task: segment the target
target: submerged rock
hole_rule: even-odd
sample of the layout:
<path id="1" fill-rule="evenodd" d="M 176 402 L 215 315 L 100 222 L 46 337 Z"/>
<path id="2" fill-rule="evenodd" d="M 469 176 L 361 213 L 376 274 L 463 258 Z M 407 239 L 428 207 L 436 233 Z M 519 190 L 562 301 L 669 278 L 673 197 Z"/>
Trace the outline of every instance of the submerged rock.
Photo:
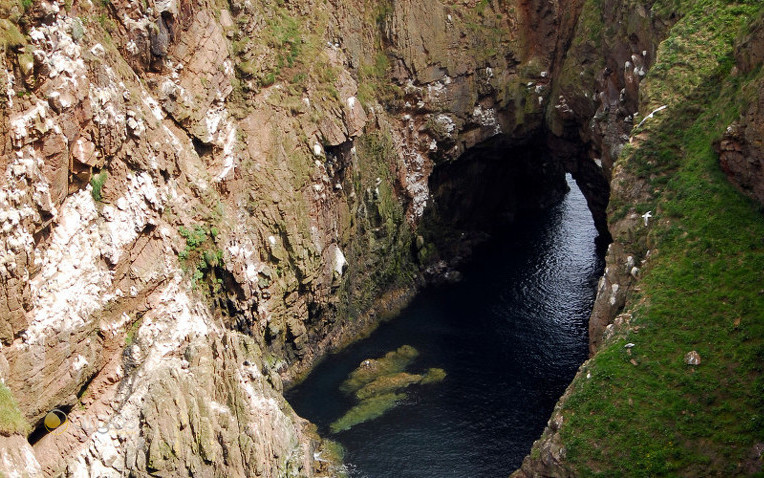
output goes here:
<path id="1" fill-rule="evenodd" d="M 356 399 L 362 400 L 385 393 L 405 388 L 412 384 L 421 383 L 423 376 L 402 372 L 396 374 L 386 375 L 376 379 L 355 392 Z"/>
<path id="2" fill-rule="evenodd" d="M 340 390 L 346 393 L 351 393 L 356 391 L 373 381 L 382 376 L 394 374 L 401 372 L 407 368 L 419 354 L 417 350 L 413 347 L 408 345 L 403 345 L 396 350 L 387 353 L 384 357 L 377 359 L 367 359 L 362 362 L 357 369 L 353 371 L 340 387 Z"/>
<path id="3" fill-rule="evenodd" d="M 432 384 L 442 381 L 447 373 L 441 368 L 430 368 L 425 374 L 412 374 L 404 371 L 414 361 L 419 354 L 413 346 L 403 345 L 394 351 L 388 352 L 384 357 L 377 359 L 365 359 L 349 376 L 340 386 L 340 390 L 348 395 L 352 393 L 359 402 L 342 416 L 330 425 L 331 433 L 337 433 L 347 430 L 356 425 L 379 417 L 402 401 L 407 398 L 407 394 L 400 391 L 410 386 L 418 384 Z"/>
<path id="4" fill-rule="evenodd" d="M 379 417 L 389 410 L 393 408 L 408 396 L 404 393 L 387 393 L 381 395 L 372 397 L 362 401 L 351 409 L 341 417 L 330 425 L 330 429 L 332 433 L 338 433 L 349 429 L 355 425 L 369 421 Z"/>
<path id="5" fill-rule="evenodd" d="M 446 374 L 445 370 L 438 368 L 430 368 L 427 372 L 422 379 L 421 384 L 428 384 L 437 383 L 445 379 Z"/>

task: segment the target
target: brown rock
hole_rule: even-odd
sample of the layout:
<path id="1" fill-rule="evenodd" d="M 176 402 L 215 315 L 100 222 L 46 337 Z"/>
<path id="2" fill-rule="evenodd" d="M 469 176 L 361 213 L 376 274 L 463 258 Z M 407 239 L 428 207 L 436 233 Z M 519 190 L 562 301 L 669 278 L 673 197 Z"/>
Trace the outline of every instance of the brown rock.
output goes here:
<path id="1" fill-rule="evenodd" d="M 80 163 L 90 166 L 96 166 L 98 162 L 98 159 L 95 153 L 95 145 L 90 141 L 84 137 L 79 137 L 74 143 L 71 148 L 72 158 Z"/>
<path id="2" fill-rule="evenodd" d="M 728 127 L 722 139 L 715 146 L 719 156 L 720 165 L 727 177 L 740 191 L 764 204 L 764 139 L 764 93 L 757 103 L 753 103 L 740 122 L 734 123 Z"/>
<path id="3" fill-rule="evenodd" d="M 67 144 L 63 135 L 59 134 L 51 134 L 46 136 L 43 145 L 42 153 L 45 158 L 43 169 L 43 173 L 48 181 L 50 186 L 51 200 L 56 204 L 62 202 L 68 191 L 68 181 L 69 165 Z"/>
<path id="4" fill-rule="evenodd" d="M 367 120 L 367 116 L 360 102 L 354 97 L 352 97 L 347 100 L 347 108 L 345 112 L 345 117 L 349 134 L 352 138 L 361 135 Z"/>
<path id="5" fill-rule="evenodd" d="M 759 17 L 752 27 L 750 32 L 737 48 L 735 53 L 736 63 L 740 70 L 744 73 L 748 73 L 758 66 L 764 63 L 764 17 Z"/>
<path id="6" fill-rule="evenodd" d="M 344 143 L 347 139 L 347 132 L 344 126 L 338 117 L 334 117 L 326 116 L 319 125 L 319 129 L 325 144 L 329 146 L 336 146 Z"/>

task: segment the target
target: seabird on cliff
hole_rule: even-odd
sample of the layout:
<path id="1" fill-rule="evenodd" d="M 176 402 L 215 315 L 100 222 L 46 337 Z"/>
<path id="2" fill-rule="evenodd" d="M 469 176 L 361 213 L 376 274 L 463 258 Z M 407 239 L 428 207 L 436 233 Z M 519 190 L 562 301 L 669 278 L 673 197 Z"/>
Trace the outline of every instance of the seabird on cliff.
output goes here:
<path id="1" fill-rule="evenodd" d="M 652 217 L 651 211 L 647 211 L 646 213 L 641 216 L 643 218 L 645 227 L 647 227 L 649 219 Z"/>

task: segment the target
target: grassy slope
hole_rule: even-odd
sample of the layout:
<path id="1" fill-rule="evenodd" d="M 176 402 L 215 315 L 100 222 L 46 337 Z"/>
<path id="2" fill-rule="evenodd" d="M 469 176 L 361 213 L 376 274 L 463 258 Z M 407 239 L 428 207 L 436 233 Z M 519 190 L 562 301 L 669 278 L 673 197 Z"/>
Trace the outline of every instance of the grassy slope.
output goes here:
<path id="1" fill-rule="evenodd" d="M 764 346 L 764 219 L 761 209 L 735 191 L 720 170 L 711 144 L 756 96 L 756 87 L 764 78 L 760 69 L 745 77 L 730 75 L 734 39 L 764 8 L 759 1 L 737 2 L 702 0 L 674 2 L 685 16 L 673 27 L 643 88 L 646 112 L 666 103 L 670 107 L 647 122 L 638 133 L 643 140 L 639 146 L 626 148 L 620 160 L 630 175 L 649 180 L 655 191 L 651 200 L 634 208 L 639 214 L 651 209 L 656 216 L 646 238 L 620 238 L 638 248 L 637 240 L 651 251 L 639 289 L 627 308 L 634 315 L 630 328 L 609 342 L 588 364 L 589 380 L 580 375 L 574 384 L 574 392 L 564 407 L 565 423 L 562 432 L 569 462 L 579 476 L 695 476 L 712 474 L 726 476 L 741 474 L 755 444 L 764 441 Z M 694 367 L 683 364 L 684 353 L 696 349 L 702 357 L 702 365 Z M 635 343 L 630 355 L 623 345 L 629 342 Z"/>

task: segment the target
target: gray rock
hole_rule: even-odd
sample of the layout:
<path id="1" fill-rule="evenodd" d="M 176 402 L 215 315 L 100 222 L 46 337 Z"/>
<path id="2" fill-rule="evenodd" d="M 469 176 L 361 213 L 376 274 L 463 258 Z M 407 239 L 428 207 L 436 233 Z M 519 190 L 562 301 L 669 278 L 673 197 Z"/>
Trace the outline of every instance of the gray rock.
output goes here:
<path id="1" fill-rule="evenodd" d="M 699 365 L 701 362 L 701 358 L 697 351 L 694 350 L 689 352 L 684 356 L 684 363 L 688 365 Z"/>
<path id="2" fill-rule="evenodd" d="M 167 55 L 170 38 L 170 32 L 162 16 L 157 19 L 156 24 L 151 26 L 150 34 L 151 50 L 152 54 L 158 57 L 164 57 Z"/>
<path id="3" fill-rule="evenodd" d="M 85 32 L 84 27 L 82 21 L 78 18 L 74 18 L 72 25 L 72 30 L 71 34 L 73 39 L 77 42 L 83 37 Z"/>

